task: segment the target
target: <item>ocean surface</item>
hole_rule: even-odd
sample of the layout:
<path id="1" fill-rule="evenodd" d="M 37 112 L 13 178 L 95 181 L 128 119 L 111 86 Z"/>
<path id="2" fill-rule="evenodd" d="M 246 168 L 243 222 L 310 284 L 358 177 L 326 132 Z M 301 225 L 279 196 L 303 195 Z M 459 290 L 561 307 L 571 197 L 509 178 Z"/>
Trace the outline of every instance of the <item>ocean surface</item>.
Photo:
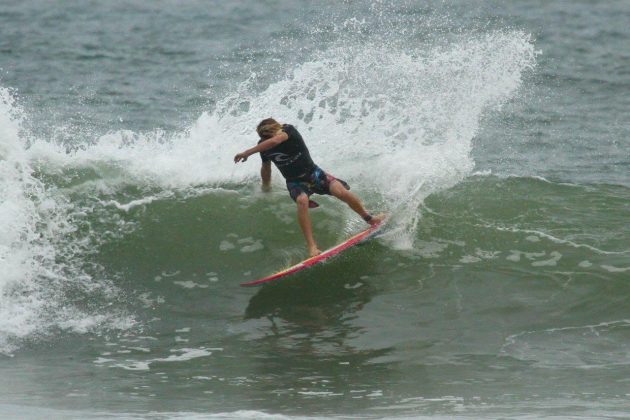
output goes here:
<path id="1" fill-rule="evenodd" d="M 85 1 L 3 0 L 0 5 L 0 418 L 244 419 L 381 418 L 627 418 L 630 414 L 630 9 L 629 1 L 247 1 L 155 0 Z M 269 115 L 298 127 L 319 166 L 348 182 L 370 211 L 387 211 L 391 216 L 382 235 L 324 264 L 263 288 L 241 288 L 238 283 L 263 277 L 306 256 L 293 205 L 276 170 L 271 192 L 261 192 L 258 156 L 236 166 L 232 156 L 256 143 L 255 125 Z M 320 208 L 311 211 L 318 246 L 326 249 L 366 226 L 363 221 L 336 199 L 319 196 Z"/>

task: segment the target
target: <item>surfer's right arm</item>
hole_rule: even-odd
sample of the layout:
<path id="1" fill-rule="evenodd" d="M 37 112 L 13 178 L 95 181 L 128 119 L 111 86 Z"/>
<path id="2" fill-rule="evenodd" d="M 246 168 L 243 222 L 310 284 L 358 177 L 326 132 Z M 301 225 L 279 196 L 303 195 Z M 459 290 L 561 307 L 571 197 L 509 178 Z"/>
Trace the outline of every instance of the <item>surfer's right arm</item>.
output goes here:
<path id="1" fill-rule="evenodd" d="M 280 144 L 288 139 L 288 135 L 284 131 L 280 131 L 272 137 L 263 141 L 259 143 L 254 147 L 237 154 L 234 158 L 235 163 L 241 162 L 245 162 L 250 155 L 268 150 Z"/>
<path id="2" fill-rule="evenodd" d="M 271 189 L 271 161 L 266 161 L 262 163 L 260 174 L 261 174 L 262 184 L 262 190 L 265 191 L 270 191 Z"/>

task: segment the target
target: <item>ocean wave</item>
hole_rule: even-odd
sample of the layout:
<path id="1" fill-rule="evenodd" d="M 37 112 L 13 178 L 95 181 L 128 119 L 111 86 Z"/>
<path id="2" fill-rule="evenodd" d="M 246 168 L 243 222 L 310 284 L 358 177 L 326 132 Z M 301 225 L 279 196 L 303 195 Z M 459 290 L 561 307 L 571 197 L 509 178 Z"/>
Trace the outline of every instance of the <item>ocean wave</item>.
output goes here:
<path id="1" fill-rule="evenodd" d="M 428 195 L 452 187 L 472 173 L 471 144 L 484 114 L 498 109 L 517 94 L 524 74 L 534 66 L 536 54 L 529 35 L 518 31 L 496 31 L 484 34 L 465 34 L 446 43 L 427 40 L 410 44 L 376 33 L 370 37 L 343 37 L 259 90 L 257 74 L 242 82 L 212 110 L 205 112 L 186 130 L 168 132 L 158 129 L 149 132 L 113 131 L 90 139 L 65 127 L 51 127 L 49 138 L 31 133 L 23 122 L 29 118 L 8 89 L 0 89 L 0 161 L 2 202 L 0 212 L 2 223 L 0 262 L 2 266 L 0 318 L 0 351 L 7 353 L 24 337 L 45 336 L 56 328 L 86 331 L 91 329 L 78 319 L 88 317 L 94 329 L 134 325 L 124 310 L 115 313 L 109 306 L 119 293 L 109 269 L 95 262 L 94 254 L 104 243 L 114 241 L 137 228 L 134 210 L 164 202 L 202 196 L 214 189 L 251 193 L 257 181 L 259 168 L 254 161 L 235 166 L 231 157 L 256 142 L 253 128 L 262 117 L 270 116 L 295 125 L 302 132 L 317 163 L 335 175 L 348 180 L 370 208 L 390 211 L 393 227 L 387 239 L 394 248 L 411 249 L 415 241 L 422 203 Z"/>

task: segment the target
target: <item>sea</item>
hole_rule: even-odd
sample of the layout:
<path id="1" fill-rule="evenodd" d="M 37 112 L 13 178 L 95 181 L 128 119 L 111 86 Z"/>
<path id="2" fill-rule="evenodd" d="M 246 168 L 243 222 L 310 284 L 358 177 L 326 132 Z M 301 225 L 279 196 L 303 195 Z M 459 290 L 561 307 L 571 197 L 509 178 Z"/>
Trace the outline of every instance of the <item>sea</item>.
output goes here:
<path id="1" fill-rule="evenodd" d="M 630 1 L 526 0 L 503 1 L 477 0 L 152 0 L 1 0 L 0 5 L 0 419 L 541 419 L 608 419 L 630 416 Z M 301 132 L 317 165 L 347 182 L 369 211 L 390 215 L 381 235 L 319 265 L 261 288 L 239 286 L 306 258 L 306 248 L 284 180 L 274 168 L 271 191 L 261 190 L 259 156 L 234 165 L 234 155 L 257 144 L 256 124 L 268 116 L 293 125 Z M 309 211 L 320 250 L 332 246 L 367 226 L 348 206 L 329 196 L 317 196 L 320 207 Z"/>

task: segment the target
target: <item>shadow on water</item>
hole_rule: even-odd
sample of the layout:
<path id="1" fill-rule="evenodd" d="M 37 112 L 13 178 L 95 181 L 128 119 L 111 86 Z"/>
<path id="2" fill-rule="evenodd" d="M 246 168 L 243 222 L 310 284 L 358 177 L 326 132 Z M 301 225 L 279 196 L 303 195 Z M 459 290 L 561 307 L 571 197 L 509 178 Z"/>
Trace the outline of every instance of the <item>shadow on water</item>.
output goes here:
<path id="1" fill-rule="evenodd" d="M 269 403 L 269 407 L 284 412 L 308 412 L 316 407 L 320 398 L 334 397 L 336 406 L 332 411 L 356 410 L 370 405 L 369 398 L 360 399 L 378 391 L 374 386 L 390 381 L 396 370 L 391 368 L 391 363 L 385 362 L 394 349 L 388 345 L 373 345 L 363 337 L 369 327 L 365 319 L 369 317 L 369 304 L 381 291 L 363 275 L 376 271 L 379 259 L 375 257 L 375 247 L 369 246 L 354 249 L 331 261 L 273 284 L 261 287 L 250 300 L 244 315 L 246 322 L 256 322 L 258 333 L 254 340 L 247 340 L 256 355 L 256 376 L 262 384 L 264 378 L 273 378 L 266 393 L 283 397 Z"/>
<path id="2" fill-rule="evenodd" d="M 259 288 L 257 292 L 250 300 L 245 312 L 245 319 L 252 319 L 266 317 L 272 319 L 280 318 L 286 321 L 306 326 L 312 326 L 319 325 L 324 326 L 332 324 L 362 309 L 372 298 L 377 291 L 368 283 L 357 278 L 357 264 L 362 268 L 359 272 L 368 272 L 370 268 L 365 265 L 373 263 L 365 258 L 356 259 L 360 255 L 354 250 L 349 253 L 325 263 Z"/>

